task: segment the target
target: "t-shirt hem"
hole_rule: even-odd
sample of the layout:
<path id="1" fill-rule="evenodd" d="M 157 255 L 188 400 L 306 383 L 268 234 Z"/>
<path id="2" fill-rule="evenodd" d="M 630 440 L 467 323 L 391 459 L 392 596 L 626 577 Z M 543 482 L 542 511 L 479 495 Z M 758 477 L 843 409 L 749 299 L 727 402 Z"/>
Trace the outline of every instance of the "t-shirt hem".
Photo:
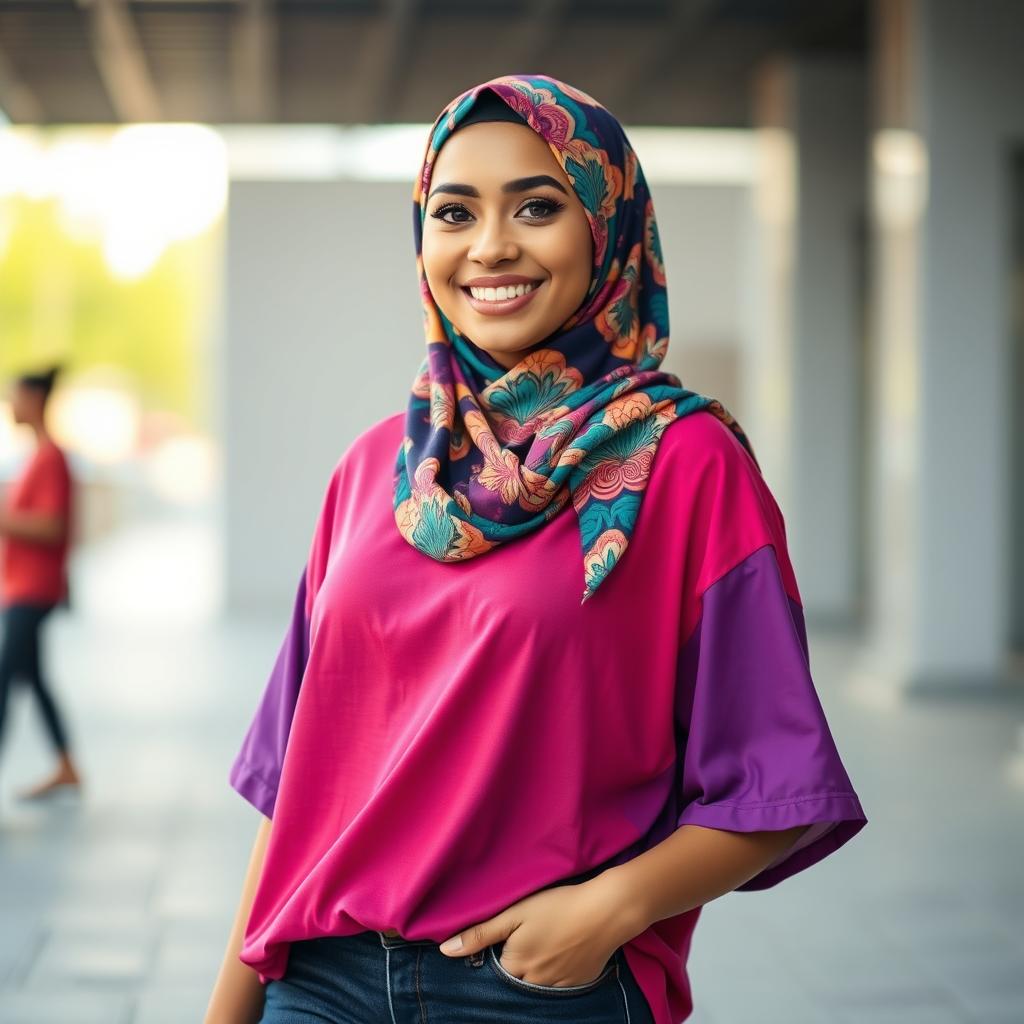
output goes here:
<path id="1" fill-rule="evenodd" d="M 868 821 L 856 793 L 837 791 L 756 804 L 742 804 L 723 801 L 710 804 L 692 803 L 677 818 L 678 826 L 688 824 L 739 832 L 780 831 L 799 826 L 830 823 L 831 827 L 806 846 L 795 845 L 792 852 L 779 863 L 772 864 L 738 887 L 736 891 L 754 891 L 768 888 L 820 861 L 846 843 L 866 825 Z"/>
<path id="2" fill-rule="evenodd" d="M 239 756 L 233 763 L 228 776 L 229 785 L 268 818 L 272 818 L 276 799 L 276 789 L 264 780 L 256 769 L 243 758 Z"/>

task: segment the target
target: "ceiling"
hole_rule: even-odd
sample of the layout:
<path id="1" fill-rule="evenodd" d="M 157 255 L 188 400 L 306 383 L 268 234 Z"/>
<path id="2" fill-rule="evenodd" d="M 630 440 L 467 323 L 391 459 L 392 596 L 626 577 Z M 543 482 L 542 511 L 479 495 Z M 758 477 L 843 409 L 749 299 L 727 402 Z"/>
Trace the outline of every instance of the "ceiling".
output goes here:
<path id="1" fill-rule="evenodd" d="M 13 123 L 42 124 L 148 121 L 335 123 L 428 122 L 460 91 L 496 75 L 520 72 L 552 74 L 592 94 L 625 123 L 747 128 L 751 124 L 750 75 L 760 60 L 780 52 L 865 57 L 869 4 L 861 0 L 376 0 L 0 0 L 0 108 Z"/>

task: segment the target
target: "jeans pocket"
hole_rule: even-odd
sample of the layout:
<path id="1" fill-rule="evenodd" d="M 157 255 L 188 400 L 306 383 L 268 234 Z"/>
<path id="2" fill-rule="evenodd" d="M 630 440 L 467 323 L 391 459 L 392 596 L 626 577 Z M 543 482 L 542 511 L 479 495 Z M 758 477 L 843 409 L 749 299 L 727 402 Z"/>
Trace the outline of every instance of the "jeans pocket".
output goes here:
<path id="1" fill-rule="evenodd" d="M 500 957 L 504 944 L 503 940 L 487 947 L 486 954 L 487 963 L 500 980 L 519 989 L 552 996 L 567 996 L 583 994 L 592 991 L 617 976 L 619 960 L 619 949 L 613 953 L 597 977 L 581 984 L 568 986 L 542 985 L 516 977 L 501 964 Z"/>

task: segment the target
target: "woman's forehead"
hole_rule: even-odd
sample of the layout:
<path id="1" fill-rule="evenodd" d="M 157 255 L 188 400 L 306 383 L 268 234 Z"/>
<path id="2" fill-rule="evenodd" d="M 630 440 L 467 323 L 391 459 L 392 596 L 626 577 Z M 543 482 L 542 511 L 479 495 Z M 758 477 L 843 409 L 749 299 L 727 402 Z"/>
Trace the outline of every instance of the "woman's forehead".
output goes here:
<path id="1" fill-rule="evenodd" d="M 562 168 L 544 139 L 527 126 L 504 121 L 495 121 L 468 125 L 454 132 L 443 144 L 435 157 L 431 176 L 434 183 L 451 180 L 468 183 L 470 175 L 482 180 L 503 182 L 509 179 L 544 173 L 552 175 L 567 186 L 572 187 Z"/>

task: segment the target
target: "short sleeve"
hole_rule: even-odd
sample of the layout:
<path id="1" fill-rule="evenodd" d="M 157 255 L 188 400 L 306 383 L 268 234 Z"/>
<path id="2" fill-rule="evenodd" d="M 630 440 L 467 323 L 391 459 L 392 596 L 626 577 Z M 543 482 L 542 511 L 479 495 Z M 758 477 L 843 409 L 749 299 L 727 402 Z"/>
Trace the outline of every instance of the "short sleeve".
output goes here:
<path id="1" fill-rule="evenodd" d="M 242 744 L 230 768 L 228 779 L 231 786 L 268 818 L 272 818 L 292 724 L 310 651 L 313 601 L 326 574 L 335 520 L 335 513 L 345 456 L 334 467 L 322 499 L 306 561 L 296 588 L 289 622 L 275 661 Z"/>
<path id="2" fill-rule="evenodd" d="M 36 512 L 51 515 L 67 515 L 70 501 L 71 480 L 64 459 L 59 450 L 54 448 L 41 458 L 34 472 L 31 489 L 31 509 Z"/>
<path id="3" fill-rule="evenodd" d="M 268 818 L 272 817 L 289 734 L 308 657 L 310 628 L 307 610 L 307 566 L 303 569 L 295 594 L 290 620 L 274 665 L 246 734 L 229 772 L 230 785 Z"/>
<path id="4" fill-rule="evenodd" d="M 706 588 L 702 595 L 700 616 L 680 655 L 676 731 L 682 761 L 677 823 L 744 832 L 811 826 L 795 844 L 738 890 L 763 890 L 819 861 L 849 841 L 868 822 L 842 762 L 812 680 L 803 611 L 798 600 L 787 591 L 775 545 L 765 543 Z"/>

